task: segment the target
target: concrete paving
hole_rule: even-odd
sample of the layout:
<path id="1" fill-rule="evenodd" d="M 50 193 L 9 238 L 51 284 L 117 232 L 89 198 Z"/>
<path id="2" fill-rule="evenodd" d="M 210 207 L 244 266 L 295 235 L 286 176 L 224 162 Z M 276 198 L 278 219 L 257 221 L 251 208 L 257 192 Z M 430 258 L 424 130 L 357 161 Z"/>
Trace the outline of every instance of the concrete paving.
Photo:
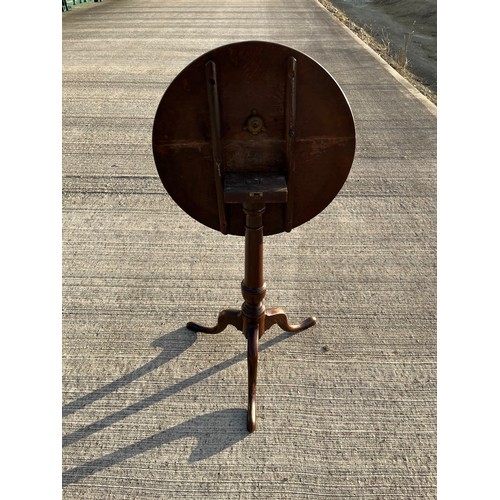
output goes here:
<path id="1" fill-rule="evenodd" d="M 436 109 L 314 0 L 107 0 L 63 14 L 63 498 L 68 499 L 210 499 L 367 498 L 427 499 L 436 497 Z M 274 327 L 262 338 L 258 383 L 258 429 L 253 435 L 246 432 L 246 342 L 233 327 L 216 336 L 190 333 L 184 326 L 187 320 L 213 324 L 220 309 L 240 306 L 244 239 L 215 232 L 192 220 L 167 197 L 156 172 L 151 149 L 151 132 L 156 107 L 171 79 L 197 56 L 217 46 L 247 39 L 261 39 L 287 44 L 312 56 L 334 76 L 350 101 L 357 126 L 357 155 L 344 189 L 322 215 L 289 233 L 265 238 L 266 305 L 284 307 L 293 322 L 313 314 L 319 319 L 315 328 L 291 336 Z"/>

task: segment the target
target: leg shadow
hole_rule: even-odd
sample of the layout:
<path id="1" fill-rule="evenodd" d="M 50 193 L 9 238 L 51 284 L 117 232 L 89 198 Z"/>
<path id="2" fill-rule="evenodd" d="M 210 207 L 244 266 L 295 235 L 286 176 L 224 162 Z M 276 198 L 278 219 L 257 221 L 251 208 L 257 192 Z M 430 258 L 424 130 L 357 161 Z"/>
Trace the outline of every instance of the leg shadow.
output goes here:
<path id="1" fill-rule="evenodd" d="M 111 453 L 100 458 L 91 461 L 63 473 L 63 487 L 77 482 L 103 469 L 110 467 L 144 452 L 186 437 L 196 437 L 197 443 L 188 459 L 189 463 L 204 460 L 232 446 L 249 435 L 246 429 L 246 410 L 238 408 L 232 408 L 199 416 Z"/>
<path id="2" fill-rule="evenodd" d="M 74 401 L 63 406 L 63 417 L 71 414 L 129 384 L 173 359 L 189 348 L 196 341 L 196 334 L 185 328 L 181 328 L 159 338 L 152 343 L 152 347 L 161 348 L 162 352 L 154 359 L 142 366 L 105 386 L 98 389 Z"/>
<path id="3" fill-rule="evenodd" d="M 62 440 L 62 447 L 68 446 L 78 441 L 104 429 L 136 413 L 162 401 L 167 398 L 224 370 L 235 364 L 245 360 L 247 357 L 247 352 L 243 352 L 224 361 L 160 391 L 101 419 L 95 422 L 64 436 Z M 260 353 L 286 339 L 291 337 L 292 334 L 284 332 L 274 338 L 260 344 L 259 351 Z M 123 380 L 126 376 L 116 382 Z M 185 332 L 188 330 L 180 329 Z"/>

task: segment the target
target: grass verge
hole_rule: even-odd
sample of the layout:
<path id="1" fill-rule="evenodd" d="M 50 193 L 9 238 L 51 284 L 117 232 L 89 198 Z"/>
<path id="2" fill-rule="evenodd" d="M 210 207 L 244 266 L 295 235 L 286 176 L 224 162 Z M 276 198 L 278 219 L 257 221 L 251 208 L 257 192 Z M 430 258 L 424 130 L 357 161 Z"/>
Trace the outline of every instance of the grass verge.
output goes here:
<path id="1" fill-rule="evenodd" d="M 405 54 L 400 53 L 397 60 L 389 54 L 390 43 L 386 40 L 379 43 L 367 30 L 361 27 L 348 18 L 343 12 L 334 6 L 327 0 L 316 0 L 322 5 L 334 16 L 355 34 L 359 38 L 374 50 L 392 67 L 402 76 L 408 81 L 423 95 L 437 106 L 437 94 L 433 92 L 430 88 L 425 85 L 413 74 L 406 68 L 406 57 L 401 57 Z"/>

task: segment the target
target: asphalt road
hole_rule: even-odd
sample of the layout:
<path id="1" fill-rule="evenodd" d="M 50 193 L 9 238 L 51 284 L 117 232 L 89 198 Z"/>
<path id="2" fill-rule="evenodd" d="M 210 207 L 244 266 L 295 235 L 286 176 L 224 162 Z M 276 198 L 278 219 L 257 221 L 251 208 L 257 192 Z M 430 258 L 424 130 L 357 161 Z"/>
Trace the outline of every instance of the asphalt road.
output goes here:
<path id="1" fill-rule="evenodd" d="M 331 0 L 331 3 L 344 12 L 354 22 L 365 29 L 380 42 L 388 48 L 389 53 L 397 60 L 401 59 L 405 53 L 407 64 L 406 68 L 414 74 L 423 84 L 427 86 L 435 93 L 437 92 L 437 0 L 421 0 L 417 2 L 410 0 L 382 0 L 378 1 L 364 0 Z"/>

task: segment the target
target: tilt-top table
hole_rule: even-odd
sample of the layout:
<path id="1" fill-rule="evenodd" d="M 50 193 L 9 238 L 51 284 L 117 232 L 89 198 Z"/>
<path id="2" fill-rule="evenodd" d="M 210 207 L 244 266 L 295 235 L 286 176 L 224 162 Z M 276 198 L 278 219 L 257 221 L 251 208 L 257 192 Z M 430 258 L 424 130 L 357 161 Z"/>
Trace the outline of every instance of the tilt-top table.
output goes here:
<path id="1" fill-rule="evenodd" d="M 263 236 L 289 231 L 313 218 L 328 206 L 344 184 L 351 167 L 355 150 L 355 127 L 350 107 L 340 87 L 328 72 L 310 57 L 289 47 L 269 42 L 247 41 L 219 47 L 194 60 L 169 85 L 158 106 L 153 127 L 153 153 L 159 176 L 169 195 L 186 213 L 201 223 L 224 234 L 245 236 L 245 261 L 244 278 L 241 286 L 244 302 L 241 308 L 221 310 L 215 327 L 206 327 L 190 322 L 186 326 L 193 331 L 215 334 L 232 324 L 247 337 L 248 383 L 248 431 L 253 432 L 256 427 L 256 388 L 259 338 L 275 323 L 287 332 L 297 332 L 315 325 L 316 319 L 311 316 L 298 325 L 290 324 L 284 309 L 264 307 L 266 288 L 263 270 Z"/>

